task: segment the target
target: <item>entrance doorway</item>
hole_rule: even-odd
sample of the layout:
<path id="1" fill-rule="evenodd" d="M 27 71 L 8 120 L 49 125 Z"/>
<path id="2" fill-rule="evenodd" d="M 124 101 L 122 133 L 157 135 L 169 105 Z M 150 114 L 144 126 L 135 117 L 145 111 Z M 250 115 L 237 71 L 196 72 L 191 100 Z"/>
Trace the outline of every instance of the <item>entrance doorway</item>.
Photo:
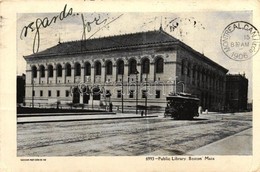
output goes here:
<path id="1" fill-rule="evenodd" d="M 77 87 L 73 89 L 73 103 L 79 103 L 80 101 L 80 93 L 78 87 Z"/>

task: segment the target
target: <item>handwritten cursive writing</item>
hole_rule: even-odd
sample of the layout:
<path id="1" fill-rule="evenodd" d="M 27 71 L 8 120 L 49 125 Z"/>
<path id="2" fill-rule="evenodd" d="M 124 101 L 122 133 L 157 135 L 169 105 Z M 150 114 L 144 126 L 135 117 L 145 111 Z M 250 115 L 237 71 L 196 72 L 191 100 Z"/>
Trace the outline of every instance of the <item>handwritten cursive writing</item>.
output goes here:
<path id="1" fill-rule="evenodd" d="M 71 7 L 68 12 L 66 12 L 67 4 L 64 7 L 64 8 L 60 13 L 59 15 L 55 16 L 52 17 L 50 21 L 48 17 L 42 18 L 44 19 L 37 18 L 35 22 L 32 22 L 26 26 L 24 26 L 22 30 L 20 35 L 20 39 L 23 39 L 23 37 L 26 37 L 28 33 L 28 31 L 35 32 L 33 43 L 33 53 L 37 53 L 39 51 L 40 43 L 40 28 L 46 28 L 52 24 L 52 23 L 56 23 L 57 19 L 58 19 L 61 21 L 71 15 L 72 15 L 73 10 Z"/>
<path id="2" fill-rule="evenodd" d="M 103 23 L 105 24 L 107 22 L 107 18 L 102 20 L 100 20 L 100 14 L 97 19 L 96 17 L 92 20 L 94 21 L 91 21 L 85 22 L 84 16 L 82 13 L 81 16 L 83 24 L 83 30 L 82 39 L 86 39 L 86 28 L 89 33 L 91 30 L 91 24 L 93 24 L 93 23 L 97 25 L 101 25 Z"/>
<path id="3" fill-rule="evenodd" d="M 102 27 L 97 30 L 90 36 L 87 38 L 89 39 L 93 36 L 98 32 L 108 25 L 116 20 L 122 16 L 124 14 L 122 14 L 117 17 L 112 19 L 111 21 L 107 22 L 109 20 L 106 18 L 101 20 L 99 15 L 97 19 L 96 17 L 92 20 L 94 21 L 85 22 L 84 16 L 85 15 L 81 14 L 83 25 L 83 30 L 82 39 L 86 39 L 86 28 L 88 32 L 90 32 L 92 28 L 91 29 L 91 24 L 93 24 L 93 23 L 97 25 L 105 24 Z"/>

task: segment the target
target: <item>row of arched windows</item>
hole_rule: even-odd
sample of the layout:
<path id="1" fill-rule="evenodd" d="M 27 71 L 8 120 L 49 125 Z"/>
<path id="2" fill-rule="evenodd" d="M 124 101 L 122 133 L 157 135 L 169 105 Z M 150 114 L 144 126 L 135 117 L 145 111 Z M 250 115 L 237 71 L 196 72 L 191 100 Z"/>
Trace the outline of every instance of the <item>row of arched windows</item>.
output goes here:
<path id="1" fill-rule="evenodd" d="M 224 81 L 224 77 L 210 70 L 204 68 L 200 66 L 195 64 L 193 65 L 185 60 L 182 60 L 181 67 L 181 74 L 183 75 L 187 75 L 188 77 L 192 77 L 192 83 L 195 84 L 195 78 L 197 75 L 197 85 L 200 86 L 200 81 L 202 81 L 206 85 L 208 84 L 213 87 L 218 89 L 218 88 L 222 89 L 224 86 L 223 87 Z"/>
<path id="2" fill-rule="evenodd" d="M 141 62 L 141 73 L 146 74 L 150 73 L 150 61 L 148 58 L 144 58 Z M 163 58 L 159 57 L 155 62 L 155 73 L 163 73 L 164 67 L 164 62 Z M 129 70 L 129 74 L 136 74 L 137 68 L 137 61 L 134 59 L 130 59 L 128 64 Z M 118 75 L 123 75 L 124 73 L 124 61 L 120 59 L 119 61 L 118 59 L 116 66 L 117 70 L 116 70 Z M 106 75 L 112 75 L 113 71 L 113 65 L 111 61 L 107 61 L 105 64 L 105 71 Z M 97 77 L 97 75 L 101 75 L 101 69 L 102 71 L 101 63 L 97 60 L 94 64 L 94 73 Z M 87 61 L 84 65 L 84 75 L 89 76 L 91 75 L 91 64 Z M 81 76 L 81 64 L 76 62 L 74 66 L 75 76 Z M 72 75 L 71 71 L 72 69 L 71 64 L 67 63 L 66 65 L 65 63 L 65 76 L 70 76 Z M 57 77 L 62 77 L 62 68 L 61 64 L 56 64 Z M 48 77 L 53 77 L 53 71 L 54 69 L 52 65 L 48 65 L 47 69 L 48 73 Z M 42 65 L 40 65 L 39 70 L 40 77 L 45 77 L 45 67 Z M 32 66 L 32 77 L 35 78 L 37 77 L 37 68 L 36 66 Z"/>

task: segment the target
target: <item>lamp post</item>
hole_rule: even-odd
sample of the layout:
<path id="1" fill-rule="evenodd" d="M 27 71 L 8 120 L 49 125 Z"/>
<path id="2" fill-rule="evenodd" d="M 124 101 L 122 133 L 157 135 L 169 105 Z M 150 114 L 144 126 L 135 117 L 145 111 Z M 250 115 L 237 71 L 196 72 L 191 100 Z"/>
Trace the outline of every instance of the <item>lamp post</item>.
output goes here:
<path id="1" fill-rule="evenodd" d="M 139 71 L 138 73 L 137 68 L 135 72 L 136 76 L 136 114 L 138 114 L 138 77 Z"/>
<path id="2" fill-rule="evenodd" d="M 122 79 L 121 77 L 122 82 L 122 86 L 121 97 L 122 109 L 122 113 L 124 113 L 124 103 L 123 92 L 124 94 L 123 89 L 123 84 L 124 78 L 124 74 L 122 74 Z"/>
<path id="3" fill-rule="evenodd" d="M 93 107 L 94 95 L 94 90 L 93 92 L 94 86 L 92 86 L 91 89 L 92 102 L 92 109 L 93 111 Z"/>
<path id="4" fill-rule="evenodd" d="M 34 78 L 32 76 L 32 108 L 34 108 Z"/>
<path id="5" fill-rule="evenodd" d="M 148 73 L 147 71 L 146 73 L 146 89 L 145 102 L 145 116 L 147 116 L 147 98 L 148 92 L 147 87 Z"/>

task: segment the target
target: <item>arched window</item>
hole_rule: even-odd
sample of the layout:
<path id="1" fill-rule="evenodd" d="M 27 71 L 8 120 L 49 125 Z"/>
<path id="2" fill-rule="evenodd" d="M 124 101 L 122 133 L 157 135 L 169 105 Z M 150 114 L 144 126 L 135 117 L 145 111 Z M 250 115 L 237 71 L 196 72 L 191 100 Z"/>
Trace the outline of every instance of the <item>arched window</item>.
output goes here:
<path id="1" fill-rule="evenodd" d="M 59 63 L 56 67 L 57 75 L 57 77 L 62 77 L 62 67 Z"/>
<path id="2" fill-rule="evenodd" d="M 66 71 L 66 76 L 71 76 L 71 66 L 68 62 L 65 67 Z"/>
<path id="3" fill-rule="evenodd" d="M 54 66 L 50 65 L 48 67 L 48 77 L 53 77 L 53 67 Z"/>
<path id="4" fill-rule="evenodd" d="M 36 66 L 32 66 L 32 76 L 33 78 L 37 78 L 37 70 Z"/>
<path id="5" fill-rule="evenodd" d="M 75 63 L 75 76 L 80 76 L 81 74 L 81 65 L 79 63 Z"/>
<path id="6" fill-rule="evenodd" d="M 86 62 L 85 65 L 85 74 L 86 76 L 90 76 L 91 74 L 91 66 L 89 62 Z"/>
<path id="7" fill-rule="evenodd" d="M 95 64 L 95 75 L 101 75 L 101 63 L 97 61 Z"/>
<path id="8" fill-rule="evenodd" d="M 119 60 L 117 63 L 117 74 L 122 75 L 124 74 L 124 61 L 123 60 Z"/>
<path id="9" fill-rule="evenodd" d="M 150 62 L 148 58 L 145 58 L 142 62 L 142 73 L 147 74 L 149 73 L 150 67 Z"/>
<path id="10" fill-rule="evenodd" d="M 137 69 L 136 66 L 137 68 L 137 63 L 135 59 L 131 59 L 129 62 L 129 74 L 135 74 L 137 70 Z"/>
<path id="11" fill-rule="evenodd" d="M 155 66 L 156 70 L 155 68 L 156 73 L 163 73 L 164 69 L 164 62 L 163 58 L 158 58 L 155 63 Z"/>
<path id="12" fill-rule="evenodd" d="M 45 77 L 45 68 L 42 64 L 40 67 L 40 77 Z"/>
<path id="13" fill-rule="evenodd" d="M 112 75 L 112 67 L 113 69 L 112 62 L 111 61 L 107 61 L 106 66 L 106 74 L 108 75 Z"/>

